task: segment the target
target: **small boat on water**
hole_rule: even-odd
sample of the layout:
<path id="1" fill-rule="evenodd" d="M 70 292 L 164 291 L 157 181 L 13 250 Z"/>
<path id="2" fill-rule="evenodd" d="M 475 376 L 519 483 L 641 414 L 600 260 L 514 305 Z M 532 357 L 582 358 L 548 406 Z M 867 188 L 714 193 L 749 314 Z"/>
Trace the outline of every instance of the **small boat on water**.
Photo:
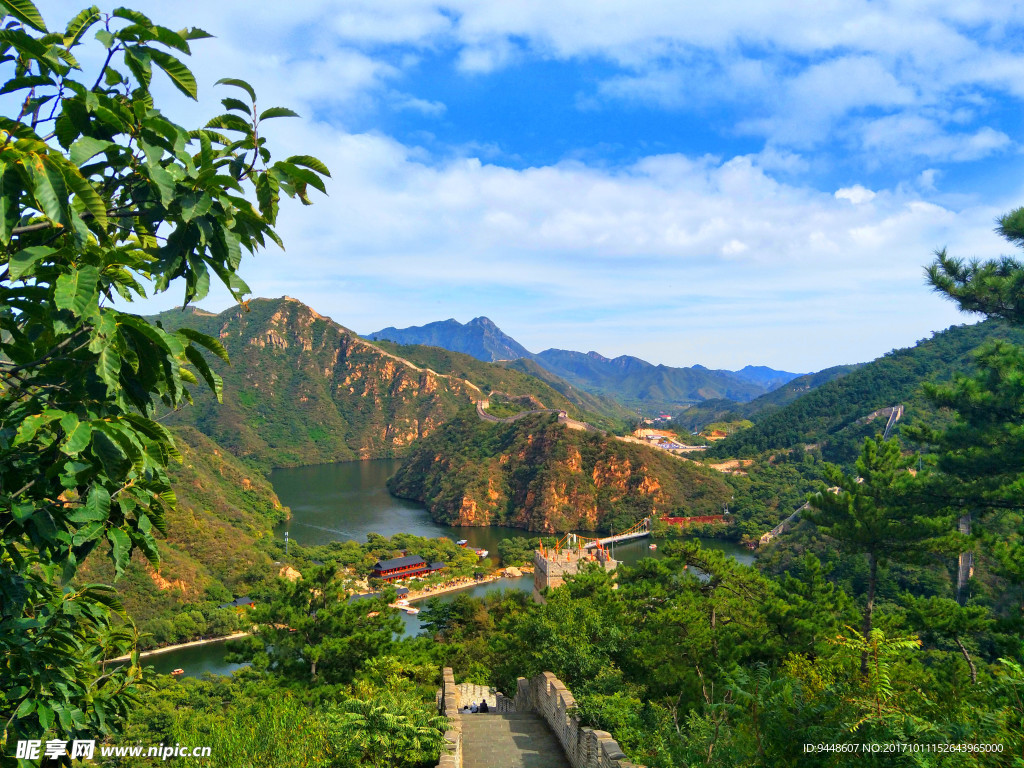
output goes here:
<path id="1" fill-rule="evenodd" d="M 487 557 L 489 553 L 489 551 L 485 549 L 476 549 L 476 554 L 477 552 L 478 557 L 483 558 Z"/>
<path id="2" fill-rule="evenodd" d="M 419 613 L 421 609 L 411 606 L 407 605 L 402 607 L 402 611 L 403 609 L 407 614 L 411 615 L 415 615 Z"/>
<path id="3" fill-rule="evenodd" d="M 465 547 L 468 543 L 468 540 L 464 539 L 463 539 L 456 541 L 456 544 L 461 547 Z"/>
<path id="4" fill-rule="evenodd" d="M 649 550 L 655 550 L 657 549 L 657 545 L 653 543 L 649 545 Z"/>
<path id="5" fill-rule="evenodd" d="M 409 606 L 409 601 L 406 599 L 400 599 L 396 601 L 397 605 L 402 608 Z"/>
<path id="6" fill-rule="evenodd" d="M 180 668 L 175 668 L 171 673 L 171 675 L 176 677 L 179 676 L 184 675 L 184 669 Z"/>

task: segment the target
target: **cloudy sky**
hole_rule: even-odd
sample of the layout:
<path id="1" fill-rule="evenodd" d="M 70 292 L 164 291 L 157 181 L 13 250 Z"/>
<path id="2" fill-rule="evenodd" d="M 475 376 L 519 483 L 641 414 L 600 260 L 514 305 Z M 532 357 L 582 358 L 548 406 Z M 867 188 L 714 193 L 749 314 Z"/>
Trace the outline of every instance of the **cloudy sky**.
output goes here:
<path id="1" fill-rule="evenodd" d="M 941 246 L 960 256 L 993 257 L 1010 250 L 992 231 L 995 217 L 1024 202 L 1020 169 L 1024 55 L 1022 4 L 959 0 L 826 0 L 683 2 L 676 0 L 454 0 L 295 0 L 290 3 L 182 0 L 178 3 L 130 2 L 167 27 L 201 26 L 217 38 L 194 43 L 190 64 L 200 82 L 200 105 L 189 104 L 167 86 L 165 112 L 190 125 L 216 114 L 227 89 L 212 86 L 220 76 L 245 77 L 257 87 L 262 106 L 290 106 L 304 119 L 278 122 L 272 134 L 281 154 L 316 154 L 333 170 L 328 195 L 309 208 L 293 204 L 281 217 L 287 253 L 267 252 L 242 266 L 256 296 L 294 296 L 356 331 L 486 315 L 532 351 L 552 347 L 636 355 L 657 363 L 733 368 L 756 363 L 799 372 L 870 359 L 968 318 L 925 288 L 921 269 Z M 62 26 L 79 6 L 61 2 L 39 3 L 50 27 Z M 181 297 L 169 292 L 145 309 L 172 307 Z M 203 306 L 220 311 L 231 301 L 214 292 Z"/>

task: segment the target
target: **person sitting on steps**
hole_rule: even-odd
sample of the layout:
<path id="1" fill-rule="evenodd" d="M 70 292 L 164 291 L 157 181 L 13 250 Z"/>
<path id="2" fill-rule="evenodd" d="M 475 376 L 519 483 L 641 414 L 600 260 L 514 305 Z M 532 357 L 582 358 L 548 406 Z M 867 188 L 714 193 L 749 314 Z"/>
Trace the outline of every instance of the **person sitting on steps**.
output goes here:
<path id="1" fill-rule="evenodd" d="M 479 713 L 489 713 L 489 707 L 486 700 L 483 700 L 479 707 Z"/>
<path id="2" fill-rule="evenodd" d="M 479 711 L 479 707 L 475 701 L 471 704 L 470 711 L 472 713 L 476 713 Z"/>

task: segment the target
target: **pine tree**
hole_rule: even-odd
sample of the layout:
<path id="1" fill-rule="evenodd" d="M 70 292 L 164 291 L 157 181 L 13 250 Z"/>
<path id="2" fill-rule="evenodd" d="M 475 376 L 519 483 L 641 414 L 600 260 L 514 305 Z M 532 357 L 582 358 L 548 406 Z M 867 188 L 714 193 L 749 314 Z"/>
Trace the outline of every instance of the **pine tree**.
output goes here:
<path id="1" fill-rule="evenodd" d="M 894 439 L 886 441 L 867 438 L 856 464 L 856 475 L 848 475 L 835 465 L 825 465 L 825 476 L 835 489 L 818 493 L 810 499 L 811 510 L 808 516 L 824 534 L 836 540 L 845 552 L 865 554 L 868 566 L 868 580 L 861 635 L 870 637 L 878 579 L 878 568 L 892 558 L 905 562 L 918 558 L 949 528 L 950 518 L 939 515 L 916 503 L 906 492 L 912 479 L 909 469 L 917 458 L 902 455 L 899 442 Z M 868 653 L 862 655 L 862 672 L 867 675 Z"/>

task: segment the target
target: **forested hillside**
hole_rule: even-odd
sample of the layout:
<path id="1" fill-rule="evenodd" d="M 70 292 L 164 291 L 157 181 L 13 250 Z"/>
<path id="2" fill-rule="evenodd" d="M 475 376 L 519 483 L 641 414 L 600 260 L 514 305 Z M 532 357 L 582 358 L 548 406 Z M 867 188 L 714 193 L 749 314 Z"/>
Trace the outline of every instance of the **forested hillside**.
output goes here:
<path id="1" fill-rule="evenodd" d="M 901 404 L 905 406 L 904 423 L 910 420 L 934 420 L 939 414 L 922 396 L 921 385 L 927 381 L 948 381 L 957 373 L 967 373 L 973 370 L 974 351 L 987 340 L 1006 339 L 1019 344 L 1024 342 L 1024 331 L 990 320 L 976 325 L 954 326 L 911 347 L 893 351 L 811 391 L 793 402 L 758 419 L 753 428 L 735 434 L 709 448 L 708 455 L 715 457 L 736 457 L 751 456 L 767 450 L 785 449 L 802 444 L 819 445 L 826 459 L 848 464 L 854 458 L 864 437 L 880 432 L 885 426 L 884 415 L 871 416 L 879 410 Z"/>
<path id="2" fill-rule="evenodd" d="M 613 431 L 622 431 L 637 415 L 612 399 L 591 394 L 575 387 L 551 373 L 529 358 L 493 363 L 483 362 L 470 355 L 433 346 L 377 341 L 376 346 L 421 366 L 443 374 L 451 374 L 471 381 L 480 387 L 483 393 L 502 392 L 518 396 L 531 395 L 546 407 L 563 409 L 573 417 Z"/>
<path id="3" fill-rule="evenodd" d="M 577 417 L 589 418 L 555 390 L 527 376 L 473 361 L 464 356 L 421 348 L 409 350 L 421 363 L 411 363 L 359 338 L 356 334 L 292 298 L 253 300 L 215 315 L 197 310 L 164 312 L 158 318 L 168 329 L 185 326 L 217 337 L 234 360 L 231 366 L 214 361 L 211 365 L 224 376 L 223 404 L 218 404 L 207 390 L 196 391 L 195 406 L 170 415 L 169 423 L 193 425 L 236 455 L 268 468 L 402 455 L 417 438 L 428 435 L 461 408 L 486 396 L 486 387 L 502 388 L 513 394 L 535 394 L 547 407 L 564 408 Z M 479 377 L 480 382 L 466 380 L 465 376 Z"/>
<path id="4" fill-rule="evenodd" d="M 742 402 L 726 399 L 711 399 L 693 405 L 673 417 L 673 424 L 689 430 L 698 430 L 715 421 L 732 421 L 743 419 L 758 421 L 770 413 L 796 400 L 812 390 L 828 382 L 839 378 L 856 369 L 859 365 L 839 365 L 817 372 L 796 377 L 772 390 L 748 402 Z"/>
<path id="5" fill-rule="evenodd" d="M 389 486 L 394 494 L 424 502 L 435 519 L 455 525 L 505 525 L 546 532 L 576 530 L 622 530 L 650 513 L 699 515 L 718 513 L 732 493 L 720 474 L 654 449 L 587 432 L 569 429 L 551 416 L 537 415 L 507 425 L 482 422 L 469 412 L 453 420 L 417 444 Z"/>
<path id="6" fill-rule="evenodd" d="M 115 586 L 130 616 L 141 623 L 159 617 L 171 619 L 183 607 L 205 601 L 227 602 L 234 594 L 244 595 L 271 575 L 273 564 L 265 545 L 273 526 L 285 520 L 288 513 L 261 472 L 245 465 L 194 428 L 183 426 L 172 430 L 183 461 L 171 465 L 172 486 L 179 502 L 167 517 L 167 536 L 158 535 L 161 558 L 160 569 L 154 569 L 140 556 L 135 556 Z M 113 568 L 109 560 L 99 555 L 87 559 L 79 574 L 82 581 L 113 581 Z"/>

